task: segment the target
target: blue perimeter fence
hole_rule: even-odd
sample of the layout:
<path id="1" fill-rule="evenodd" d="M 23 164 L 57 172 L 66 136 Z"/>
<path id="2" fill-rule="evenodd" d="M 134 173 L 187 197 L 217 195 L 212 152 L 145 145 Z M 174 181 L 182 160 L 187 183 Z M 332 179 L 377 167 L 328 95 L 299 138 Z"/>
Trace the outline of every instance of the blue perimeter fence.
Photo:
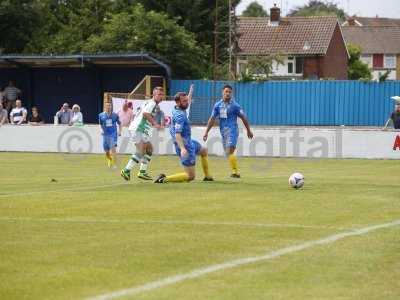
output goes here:
<path id="1" fill-rule="evenodd" d="M 291 126 L 383 126 L 394 108 L 394 100 L 390 100 L 391 96 L 400 95 L 400 81 L 372 82 L 348 81 L 274 81 L 245 83 L 218 81 L 196 80 L 172 80 L 170 91 L 172 95 L 179 91 L 188 91 L 191 83 L 195 84 L 193 104 L 191 108 L 190 117 L 193 124 L 205 124 L 210 116 L 214 103 L 220 99 L 222 94 L 222 88 L 226 83 L 234 87 L 234 98 L 242 106 L 252 125 Z"/>

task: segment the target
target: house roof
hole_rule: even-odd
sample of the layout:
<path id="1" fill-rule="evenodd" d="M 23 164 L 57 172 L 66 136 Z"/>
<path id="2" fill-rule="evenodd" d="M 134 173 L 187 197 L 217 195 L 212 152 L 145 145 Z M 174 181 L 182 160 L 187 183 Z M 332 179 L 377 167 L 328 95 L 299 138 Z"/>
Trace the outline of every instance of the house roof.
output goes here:
<path id="1" fill-rule="evenodd" d="M 346 43 L 354 44 L 362 48 L 362 54 L 396 54 L 400 53 L 400 27 L 390 26 L 385 27 L 383 26 L 378 27 L 376 26 L 343 26 L 342 30 Z"/>
<path id="2" fill-rule="evenodd" d="M 359 17 L 355 16 L 351 18 L 353 18 L 358 26 L 400 26 L 400 19 L 389 18 L 369 17 Z M 349 26 L 347 21 L 343 23 L 343 26 Z"/>
<path id="3" fill-rule="evenodd" d="M 311 17 L 286 17 L 282 18 L 278 26 L 270 26 L 268 18 L 254 18 L 238 17 L 237 30 L 239 35 L 238 42 L 238 54 L 246 55 L 257 54 L 268 54 L 275 53 L 299 55 L 322 55 L 326 54 L 336 26 L 338 25 L 338 19 L 334 16 L 315 16 Z"/>

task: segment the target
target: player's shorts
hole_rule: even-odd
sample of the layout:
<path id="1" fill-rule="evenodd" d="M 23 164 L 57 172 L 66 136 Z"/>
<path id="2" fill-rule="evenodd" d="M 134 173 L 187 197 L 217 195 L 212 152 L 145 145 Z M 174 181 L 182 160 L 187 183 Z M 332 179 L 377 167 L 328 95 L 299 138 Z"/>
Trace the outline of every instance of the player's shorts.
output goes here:
<path id="1" fill-rule="evenodd" d="M 112 148 L 117 147 L 117 135 L 103 135 L 103 150 L 107 152 L 111 150 Z"/>
<path id="2" fill-rule="evenodd" d="M 175 147 L 176 153 L 180 158 L 181 162 L 182 165 L 186 167 L 195 166 L 196 160 L 196 155 L 200 154 L 201 147 L 200 143 L 194 140 L 191 140 L 189 145 L 185 145 L 186 149 L 187 149 L 188 153 L 187 157 L 182 157 L 181 154 L 181 150 L 179 147 L 177 143 L 175 143 Z"/>
<path id="3" fill-rule="evenodd" d="M 135 131 L 130 131 L 130 134 L 132 142 L 136 144 L 141 143 L 149 143 L 151 139 L 150 136 L 141 132 Z"/>
<path id="4" fill-rule="evenodd" d="M 224 149 L 229 148 L 231 147 L 236 148 L 239 133 L 237 128 L 225 127 L 223 128 L 221 128 L 220 131 L 222 137 L 222 141 Z"/>

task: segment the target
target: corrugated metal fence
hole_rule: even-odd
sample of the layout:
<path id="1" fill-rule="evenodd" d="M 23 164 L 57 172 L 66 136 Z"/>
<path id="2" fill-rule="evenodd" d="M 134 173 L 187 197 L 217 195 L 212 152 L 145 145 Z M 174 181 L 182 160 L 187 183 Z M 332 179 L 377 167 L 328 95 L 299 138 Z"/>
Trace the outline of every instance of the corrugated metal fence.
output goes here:
<path id="1" fill-rule="evenodd" d="M 229 82 L 234 88 L 235 99 L 244 109 L 252 125 L 292 125 L 315 126 L 336 126 L 340 125 L 353 126 L 382 126 L 394 109 L 394 101 L 389 98 L 395 95 L 400 95 L 400 81 L 388 81 L 383 83 L 351 81 L 270 81 L 259 83 L 245 83 Z M 188 91 L 190 84 L 195 83 L 194 100 L 191 110 L 191 119 L 193 124 L 204 124 L 210 115 L 213 105 L 221 96 L 221 89 L 226 82 L 198 80 L 193 81 L 183 80 L 171 80 L 171 95 L 179 91 Z"/>

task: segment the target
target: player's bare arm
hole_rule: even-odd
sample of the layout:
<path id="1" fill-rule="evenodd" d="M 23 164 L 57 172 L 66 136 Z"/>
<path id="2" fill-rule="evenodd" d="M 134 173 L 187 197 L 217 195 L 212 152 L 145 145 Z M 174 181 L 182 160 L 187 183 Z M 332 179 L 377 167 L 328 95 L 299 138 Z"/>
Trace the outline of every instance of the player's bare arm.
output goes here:
<path id="1" fill-rule="evenodd" d="M 176 139 L 176 143 L 177 143 L 181 151 L 181 155 L 182 157 L 186 157 L 188 154 L 187 149 L 186 149 L 184 144 L 183 139 L 180 133 L 176 133 L 175 135 Z"/>
<path id="2" fill-rule="evenodd" d="M 253 137 L 253 133 L 252 133 L 248 119 L 247 120 L 246 116 L 242 115 L 238 117 L 242 120 L 242 121 L 247 131 L 247 135 L 249 139 L 252 139 Z"/>
<path id="3" fill-rule="evenodd" d="M 203 141 L 207 141 L 208 137 L 208 134 L 211 129 L 214 125 L 215 123 L 215 119 L 214 117 L 210 117 L 207 123 L 207 126 L 206 131 L 203 137 Z"/>
<path id="4" fill-rule="evenodd" d="M 154 128 L 159 129 L 161 128 L 161 125 L 157 123 L 151 114 L 152 113 L 149 113 L 143 112 L 144 119 L 145 117 L 151 124 Z"/>
<path id="5" fill-rule="evenodd" d="M 194 90 L 194 84 L 191 84 L 189 90 L 188 94 L 189 106 L 190 106 L 192 102 L 192 98 Z"/>

